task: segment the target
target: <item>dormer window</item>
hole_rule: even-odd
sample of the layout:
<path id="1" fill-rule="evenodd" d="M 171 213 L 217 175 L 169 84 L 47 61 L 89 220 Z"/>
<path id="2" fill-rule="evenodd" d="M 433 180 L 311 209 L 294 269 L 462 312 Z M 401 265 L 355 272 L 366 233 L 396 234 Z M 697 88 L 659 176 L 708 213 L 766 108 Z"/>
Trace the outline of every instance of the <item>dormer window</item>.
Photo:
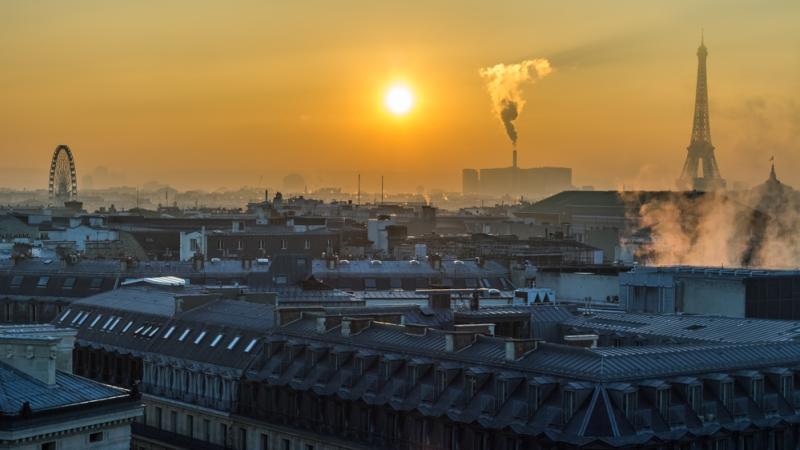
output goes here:
<path id="1" fill-rule="evenodd" d="M 699 414 L 701 412 L 702 398 L 702 386 L 695 384 L 687 387 L 687 401 L 694 411 Z"/>
<path id="2" fill-rule="evenodd" d="M 436 371 L 434 377 L 434 393 L 437 398 L 444 392 L 448 384 L 448 377 L 446 371 L 441 369 Z"/>
<path id="3" fill-rule="evenodd" d="M 508 394 L 509 384 L 507 380 L 497 379 L 495 382 L 495 395 L 497 402 L 498 406 L 505 402 L 508 398 Z"/>
<path id="4" fill-rule="evenodd" d="M 780 392 L 781 396 L 792 404 L 793 390 L 793 380 L 791 375 L 784 375 L 780 377 Z"/>
<path id="5" fill-rule="evenodd" d="M 638 397 L 637 392 L 627 392 L 623 394 L 623 414 L 629 419 L 633 418 L 638 408 Z"/>
<path id="6" fill-rule="evenodd" d="M 732 381 L 724 381 L 720 383 L 720 400 L 728 411 L 732 412 L 734 405 L 734 385 Z"/>
<path id="7" fill-rule="evenodd" d="M 750 395 L 754 402 L 759 405 L 763 404 L 764 390 L 764 379 L 759 377 L 751 380 L 750 387 Z"/>
<path id="8" fill-rule="evenodd" d="M 465 377 L 465 389 L 466 395 L 470 398 L 474 396 L 476 391 L 477 381 L 475 375 L 471 374 L 467 374 Z"/>
<path id="9" fill-rule="evenodd" d="M 665 420 L 669 421 L 670 397 L 670 392 L 669 387 L 665 389 L 659 389 L 657 392 L 657 407 L 661 415 Z"/>
<path id="10" fill-rule="evenodd" d="M 532 383 L 528 385 L 528 399 L 529 416 L 533 416 L 539 409 L 543 401 L 542 395 L 542 391 L 541 386 Z"/>

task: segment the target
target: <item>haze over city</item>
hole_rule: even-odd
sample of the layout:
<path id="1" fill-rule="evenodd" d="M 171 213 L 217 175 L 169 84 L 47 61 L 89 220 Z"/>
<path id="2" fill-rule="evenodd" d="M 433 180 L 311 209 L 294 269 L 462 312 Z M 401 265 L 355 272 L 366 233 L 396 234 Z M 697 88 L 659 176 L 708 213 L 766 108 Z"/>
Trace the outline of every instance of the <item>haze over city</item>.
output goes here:
<path id="1" fill-rule="evenodd" d="M 629 188 L 670 189 L 679 175 L 690 136 L 696 71 L 695 51 L 704 28 L 708 55 L 709 99 L 717 161 L 729 184 L 755 185 L 765 178 L 773 155 L 786 183 L 799 185 L 800 103 L 800 29 L 796 26 L 800 3 L 788 1 L 592 2 L 503 2 L 464 6 L 459 2 L 348 3 L 310 2 L 296 3 L 237 2 L 236 7 L 214 2 L 3 2 L 0 9 L 0 187 L 43 189 L 53 147 L 66 142 L 76 154 L 79 181 L 91 174 L 94 187 L 140 186 L 151 180 L 181 189 L 279 187 L 286 174 L 301 173 L 310 188 L 337 186 L 353 192 L 360 172 L 364 189 L 378 191 L 382 174 L 388 191 L 414 192 L 418 187 L 459 191 L 462 167 L 502 167 L 511 165 L 511 145 L 496 114 L 481 69 L 545 58 L 553 70 L 545 77 L 520 87 L 525 106 L 517 119 L 519 166 L 571 166 L 574 185 L 608 189 Z M 400 115 L 385 104 L 388 91 L 399 84 L 410 92 L 412 104 Z"/>

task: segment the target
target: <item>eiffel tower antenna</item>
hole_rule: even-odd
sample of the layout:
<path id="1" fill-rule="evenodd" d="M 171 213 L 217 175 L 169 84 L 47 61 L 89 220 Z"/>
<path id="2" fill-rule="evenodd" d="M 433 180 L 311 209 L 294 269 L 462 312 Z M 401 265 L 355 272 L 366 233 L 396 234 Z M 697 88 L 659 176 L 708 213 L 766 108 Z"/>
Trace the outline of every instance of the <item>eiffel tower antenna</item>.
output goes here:
<path id="1" fill-rule="evenodd" d="M 691 189 L 699 191 L 705 191 L 723 189 L 726 184 L 720 173 L 714 154 L 714 148 L 711 141 L 706 62 L 708 51 L 704 44 L 704 33 L 701 28 L 701 43 L 697 52 L 698 62 L 695 107 L 690 144 L 687 149 L 687 156 L 678 184 L 679 189 Z"/>

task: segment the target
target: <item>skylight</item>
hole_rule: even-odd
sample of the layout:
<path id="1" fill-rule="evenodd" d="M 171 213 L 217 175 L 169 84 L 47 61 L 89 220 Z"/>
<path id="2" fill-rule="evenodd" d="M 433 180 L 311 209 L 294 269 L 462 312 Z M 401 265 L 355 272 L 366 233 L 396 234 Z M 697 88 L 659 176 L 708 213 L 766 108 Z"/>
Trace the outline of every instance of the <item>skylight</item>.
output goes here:
<path id="1" fill-rule="evenodd" d="M 230 342 L 227 347 L 228 350 L 232 350 L 238 342 L 240 340 L 240 336 L 235 336 Z"/>
<path id="2" fill-rule="evenodd" d="M 121 320 L 121 317 L 117 317 L 108 329 L 108 331 L 113 331 Z"/>
<path id="3" fill-rule="evenodd" d="M 207 333 L 206 331 L 203 331 L 195 338 L 194 343 L 195 344 L 199 344 L 203 339 Z"/>
<path id="4" fill-rule="evenodd" d="M 164 339 L 168 339 L 174 331 L 176 327 L 175 326 L 171 326 L 166 332 L 163 336 Z"/>
<path id="5" fill-rule="evenodd" d="M 210 345 L 211 348 L 216 347 L 216 346 L 222 338 L 223 336 L 223 334 L 218 334 L 212 341 Z"/>
<path id="6" fill-rule="evenodd" d="M 78 322 L 78 325 L 81 326 L 85 321 L 87 317 L 88 319 L 89 314 L 87 311 L 81 318 Z"/>
<path id="7" fill-rule="evenodd" d="M 102 327 L 102 330 L 107 330 L 107 329 L 112 322 L 113 322 L 115 318 L 114 316 L 110 316 L 106 322 Z"/>
<path id="8" fill-rule="evenodd" d="M 245 353 L 249 353 L 252 349 L 257 341 L 257 338 L 255 338 L 251 340 L 245 348 L 244 351 Z"/>
<path id="9" fill-rule="evenodd" d="M 70 313 L 71 311 L 71 309 L 67 309 L 62 315 L 59 319 L 58 321 L 59 323 L 63 322 Z"/>
<path id="10" fill-rule="evenodd" d="M 183 342 L 191 330 L 188 328 L 186 328 L 180 336 L 178 340 Z"/>
<path id="11" fill-rule="evenodd" d="M 160 327 L 155 327 L 148 335 L 148 337 L 152 337 L 159 331 Z"/>
<path id="12" fill-rule="evenodd" d="M 133 322 L 134 321 L 131 321 L 123 328 L 122 333 L 123 333 L 127 332 L 130 327 L 132 326 Z"/>
<path id="13" fill-rule="evenodd" d="M 91 328 L 95 326 L 97 322 L 101 319 L 102 315 L 100 314 L 98 314 L 90 324 L 89 327 Z"/>

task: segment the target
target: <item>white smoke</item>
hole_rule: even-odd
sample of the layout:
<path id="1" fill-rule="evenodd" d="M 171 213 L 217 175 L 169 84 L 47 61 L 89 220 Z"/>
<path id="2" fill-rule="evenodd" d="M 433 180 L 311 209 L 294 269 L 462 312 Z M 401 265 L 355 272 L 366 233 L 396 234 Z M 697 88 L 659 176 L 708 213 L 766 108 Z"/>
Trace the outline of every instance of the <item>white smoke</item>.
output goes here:
<path id="1" fill-rule="evenodd" d="M 494 112 L 503 125 L 513 145 L 516 146 L 517 138 L 517 132 L 513 122 L 522 111 L 525 104 L 522 94 L 522 84 L 530 82 L 534 82 L 550 74 L 553 69 L 547 59 L 532 59 L 513 64 L 500 64 L 480 69 L 479 74 L 487 80 L 487 87 L 492 101 Z"/>

